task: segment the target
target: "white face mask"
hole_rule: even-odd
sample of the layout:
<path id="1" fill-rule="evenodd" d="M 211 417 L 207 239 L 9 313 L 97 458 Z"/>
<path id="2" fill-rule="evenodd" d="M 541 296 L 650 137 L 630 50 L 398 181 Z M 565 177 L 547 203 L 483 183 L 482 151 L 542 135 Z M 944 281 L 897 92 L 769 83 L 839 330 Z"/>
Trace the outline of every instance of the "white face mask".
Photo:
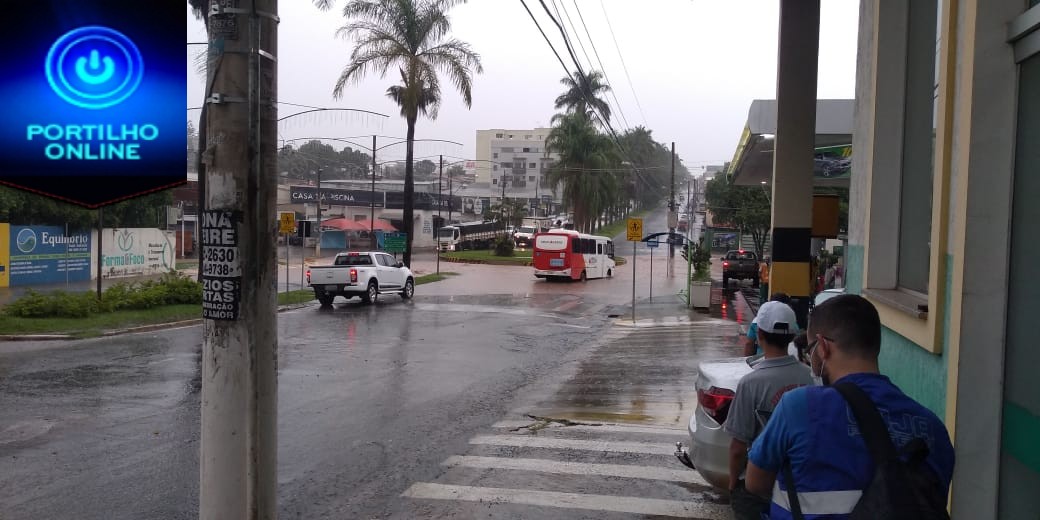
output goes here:
<path id="1" fill-rule="evenodd" d="M 810 359 L 811 375 L 815 385 L 818 386 L 824 386 L 823 377 L 825 361 L 821 359 L 819 360 L 820 364 L 820 369 L 818 374 L 812 367 L 812 361 L 814 357 L 815 350 L 818 348 L 819 344 L 817 343 L 810 352 L 809 357 Z"/>

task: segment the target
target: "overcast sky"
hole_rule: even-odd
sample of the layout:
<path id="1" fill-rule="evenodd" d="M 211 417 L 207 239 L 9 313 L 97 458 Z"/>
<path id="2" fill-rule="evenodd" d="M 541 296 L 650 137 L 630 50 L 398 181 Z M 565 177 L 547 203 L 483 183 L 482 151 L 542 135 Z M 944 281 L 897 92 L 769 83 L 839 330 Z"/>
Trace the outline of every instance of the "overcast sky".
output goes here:
<path id="1" fill-rule="evenodd" d="M 691 170 L 703 165 L 721 163 L 732 158 L 752 100 L 775 98 L 778 15 L 777 0 L 576 0 L 555 0 L 583 68 L 604 69 L 618 99 L 609 98 L 617 131 L 644 124 L 659 142 L 676 142 L 677 153 Z M 472 0 L 450 12 L 454 36 L 470 43 L 481 56 L 485 72 L 474 81 L 472 109 L 467 109 L 448 81 L 442 83 L 443 104 L 437 120 L 419 119 L 415 137 L 457 141 L 464 145 L 417 144 L 416 157 L 440 154 L 471 158 L 475 155 L 475 130 L 493 128 L 522 129 L 549 125 L 564 70 L 519 0 Z M 384 96 L 386 88 L 400 80 L 395 76 L 371 76 L 347 90 L 341 99 L 332 99 L 332 87 L 349 58 L 353 43 L 334 34 L 345 23 L 340 8 L 322 13 L 308 0 L 280 1 L 278 101 L 326 107 L 358 108 L 390 115 L 388 119 L 342 113 L 300 116 L 279 124 L 280 139 L 371 135 L 404 136 L 406 127 L 396 106 Z M 822 5 L 818 98 L 852 98 L 854 94 L 858 0 L 825 0 Z M 195 69 L 192 57 L 204 47 L 189 46 L 186 66 L 189 76 L 187 107 L 198 107 L 204 91 L 204 79 Z M 527 2 L 563 59 L 571 64 L 558 31 L 536 0 Z M 205 28 L 188 10 L 188 42 L 206 41 Z M 381 150 L 379 161 L 404 157 L 404 145 Z M 304 109 L 281 104 L 278 115 L 285 116 Z M 602 68 L 578 16 L 580 9 Z M 188 118 L 197 124 L 198 110 L 188 110 Z M 620 56 L 607 24 L 608 17 L 620 50 Z M 622 57 L 631 78 L 631 87 L 622 64 Z M 590 67 L 581 44 L 594 64 Z M 358 141 L 370 146 L 370 137 Z M 577 30 L 572 30 L 564 9 Z"/>

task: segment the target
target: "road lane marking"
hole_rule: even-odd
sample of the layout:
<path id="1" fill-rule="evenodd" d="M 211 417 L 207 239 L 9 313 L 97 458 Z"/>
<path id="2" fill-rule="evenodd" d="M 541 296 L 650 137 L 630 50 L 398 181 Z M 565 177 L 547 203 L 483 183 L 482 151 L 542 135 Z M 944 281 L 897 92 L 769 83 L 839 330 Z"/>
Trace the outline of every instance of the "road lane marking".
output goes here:
<path id="1" fill-rule="evenodd" d="M 470 444 L 536 448 L 563 449 L 623 453 L 630 453 L 670 455 L 674 452 L 674 444 L 660 443 L 627 442 L 592 440 L 563 439 L 519 436 L 513 435 L 478 435 L 469 441 Z"/>
<path id="2" fill-rule="evenodd" d="M 686 435 L 686 430 L 681 428 L 659 427 L 635 425 L 610 424 L 594 425 L 579 424 L 573 425 L 560 425 L 551 422 L 546 429 L 550 429 L 554 431 L 608 432 L 639 433 L 670 435 Z M 507 428 L 512 429 L 525 427 L 543 423 L 537 420 L 504 420 L 493 424 L 492 428 Z"/>
<path id="3" fill-rule="evenodd" d="M 581 329 L 589 329 L 593 328 L 589 326 L 576 325 L 565 323 L 555 323 L 551 325 L 554 325 L 562 327 L 567 327 Z"/>
<path id="4" fill-rule="evenodd" d="M 541 459 L 470 456 L 451 456 L 441 464 L 446 466 L 488 469 L 503 469 L 555 474 L 590 476 L 608 476 L 689 483 L 709 487 L 711 486 L 695 471 L 688 469 L 673 469 L 660 467 L 570 462 Z"/>
<path id="5" fill-rule="evenodd" d="M 402 496 L 419 499 L 454 500 L 477 502 L 488 504 L 503 503 L 521 504 L 535 506 L 617 512 L 644 515 L 669 516 L 683 518 L 727 518 L 731 511 L 728 505 L 645 498 L 516 489 L 450 485 L 430 483 L 416 483 L 404 492 Z"/>

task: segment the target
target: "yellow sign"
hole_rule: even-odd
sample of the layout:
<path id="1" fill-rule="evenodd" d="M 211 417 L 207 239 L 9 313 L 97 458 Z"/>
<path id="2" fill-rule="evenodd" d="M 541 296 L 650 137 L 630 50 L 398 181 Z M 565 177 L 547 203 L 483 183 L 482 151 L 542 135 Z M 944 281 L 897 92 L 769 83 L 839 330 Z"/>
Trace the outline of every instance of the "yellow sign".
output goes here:
<path id="1" fill-rule="evenodd" d="M 284 212 L 280 214 L 280 232 L 283 234 L 290 234 L 296 232 L 295 216 L 295 212 Z"/>
<path id="2" fill-rule="evenodd" d="M 641 241 L 643 237 L 643 218 L 629 218 L 626 225 L 627 233 L 627 240 L 632 241 Z"/>

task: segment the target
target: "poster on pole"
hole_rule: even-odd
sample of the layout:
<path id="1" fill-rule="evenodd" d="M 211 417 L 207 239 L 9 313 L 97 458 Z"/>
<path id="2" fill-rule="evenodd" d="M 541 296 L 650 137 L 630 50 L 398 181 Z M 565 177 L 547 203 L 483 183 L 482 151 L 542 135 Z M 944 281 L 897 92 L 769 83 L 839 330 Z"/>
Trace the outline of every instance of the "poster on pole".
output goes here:
<path id="1" fill-rule="evenodd" d="M 203 296 L 203 318 L 224 321 L 233 321 L 238 320 L 241 300 L 242 270 L 239 252 L 239 225 L 241 221 L 241 211 L 210 210 L 202 212 L 201 233 L 204 255 L 202 262 Z"/>

